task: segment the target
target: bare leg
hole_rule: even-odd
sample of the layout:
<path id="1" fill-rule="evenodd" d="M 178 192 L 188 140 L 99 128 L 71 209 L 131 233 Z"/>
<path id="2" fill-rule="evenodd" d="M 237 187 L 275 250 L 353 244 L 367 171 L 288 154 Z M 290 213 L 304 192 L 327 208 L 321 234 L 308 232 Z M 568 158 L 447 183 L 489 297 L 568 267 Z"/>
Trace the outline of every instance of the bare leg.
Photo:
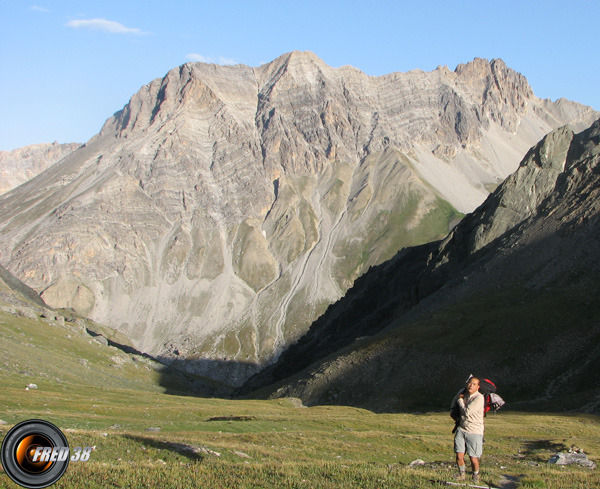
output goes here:
<path id="1" fill-rule="evenodd" d="M 456 456 L 456 461 L 458 466 L 459 472 L 456 478 L 460 480 L 464 480 L 466 472 L 465 462 L 464 457 L 465 453 L 458 453 L 457 451 Z"/>
<path id="2" fill-rule="evenodd" d="M 478 472 L 479 470 L 479 458 L 477 457 L 470 457 L 471 464 L 472 466 L 473 472 Z"/>

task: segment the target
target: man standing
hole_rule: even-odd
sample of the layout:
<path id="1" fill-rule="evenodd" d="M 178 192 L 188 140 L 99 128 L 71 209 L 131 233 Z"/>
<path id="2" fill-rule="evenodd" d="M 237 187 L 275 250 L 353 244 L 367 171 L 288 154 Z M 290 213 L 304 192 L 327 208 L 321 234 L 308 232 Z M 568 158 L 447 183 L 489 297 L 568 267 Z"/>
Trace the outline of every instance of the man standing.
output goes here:
<path id="1" fill-rule="evenodd" d="M 461 480 L 465 480 L 466 476 L 465 453 L 469 455 L 473 472 L 473 483 L 479 483 L 479 460 L 482 454 L 484 427 L 484 397 L 479 391 L 480 380 L 475 377 L 471 377 L 467 383 L 466 389 L 461 390 L 454 399 L 452 403 L 453 408 L 458 407 L 458 412 L 459 418 L 454 440 L 454 449 L 459 472 L 457 479 Z"/>

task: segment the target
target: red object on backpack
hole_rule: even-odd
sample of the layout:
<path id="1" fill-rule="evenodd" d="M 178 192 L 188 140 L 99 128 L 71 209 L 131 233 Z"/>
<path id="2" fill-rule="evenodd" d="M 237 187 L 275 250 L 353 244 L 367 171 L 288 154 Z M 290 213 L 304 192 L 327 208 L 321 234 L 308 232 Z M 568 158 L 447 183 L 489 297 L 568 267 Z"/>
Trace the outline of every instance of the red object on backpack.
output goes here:
<path id="1" fill-rule="evenodd" d="M 496 393 L 496 385 L 491 380 L 487 379 L 481 379 L 480 382 L 479 391 L 484 397 L 484 416 L 492 409 L 492 405 L 491 394 Z"/>

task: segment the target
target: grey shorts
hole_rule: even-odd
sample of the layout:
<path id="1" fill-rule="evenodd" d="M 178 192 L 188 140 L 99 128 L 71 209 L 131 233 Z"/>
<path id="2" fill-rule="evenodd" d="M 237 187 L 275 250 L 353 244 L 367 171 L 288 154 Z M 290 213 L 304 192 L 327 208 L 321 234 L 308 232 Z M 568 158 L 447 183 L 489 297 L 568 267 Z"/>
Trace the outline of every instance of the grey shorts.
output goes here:
<path id="1" fill-rule="evenodd" d="M 483 445 L 483 435 L 479 434 L 473 434 L 464 432 L 460 427 L 456 432 L 454 440 L 454 451 L 457 453 L 467 453 L 471 457 L 481 458 Z"/>

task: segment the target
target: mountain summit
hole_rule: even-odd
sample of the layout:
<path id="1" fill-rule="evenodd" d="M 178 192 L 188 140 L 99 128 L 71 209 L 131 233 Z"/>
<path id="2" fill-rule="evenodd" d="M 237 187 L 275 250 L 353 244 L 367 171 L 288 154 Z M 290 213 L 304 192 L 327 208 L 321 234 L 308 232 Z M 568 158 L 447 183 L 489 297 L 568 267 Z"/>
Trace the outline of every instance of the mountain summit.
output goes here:
<path id="1" fill-rule="evenodd" d="M 108 120 L 100 132 L 83 147 L 0 200 L 0 262 L 55 307 L 68 307 L 127 334 L 138 349 L 180 363 L 190 370 L 237 385 L 278 356 L 289 343 L 301 337 L 316 319 L 370 267 L 390 259 L 402 248 L 442 238 L 463 214 L 476 208 L 497 185 L 514 170 L 529 147 L 551 130 L 570 122 L 575 129 L 585 127 L 598 115 L 592 109 L 564 100 L 553 102 L 536 98 L 525 78 L 497 60 L 476 59 L 451 71 L 443 66 L 432 72 L 414 71 L 371 78 L 353 67 L 331 68 L 312 53 L 292 52 L 258 68 L 188 63 L 141 88 L 124 108 Z"/>

